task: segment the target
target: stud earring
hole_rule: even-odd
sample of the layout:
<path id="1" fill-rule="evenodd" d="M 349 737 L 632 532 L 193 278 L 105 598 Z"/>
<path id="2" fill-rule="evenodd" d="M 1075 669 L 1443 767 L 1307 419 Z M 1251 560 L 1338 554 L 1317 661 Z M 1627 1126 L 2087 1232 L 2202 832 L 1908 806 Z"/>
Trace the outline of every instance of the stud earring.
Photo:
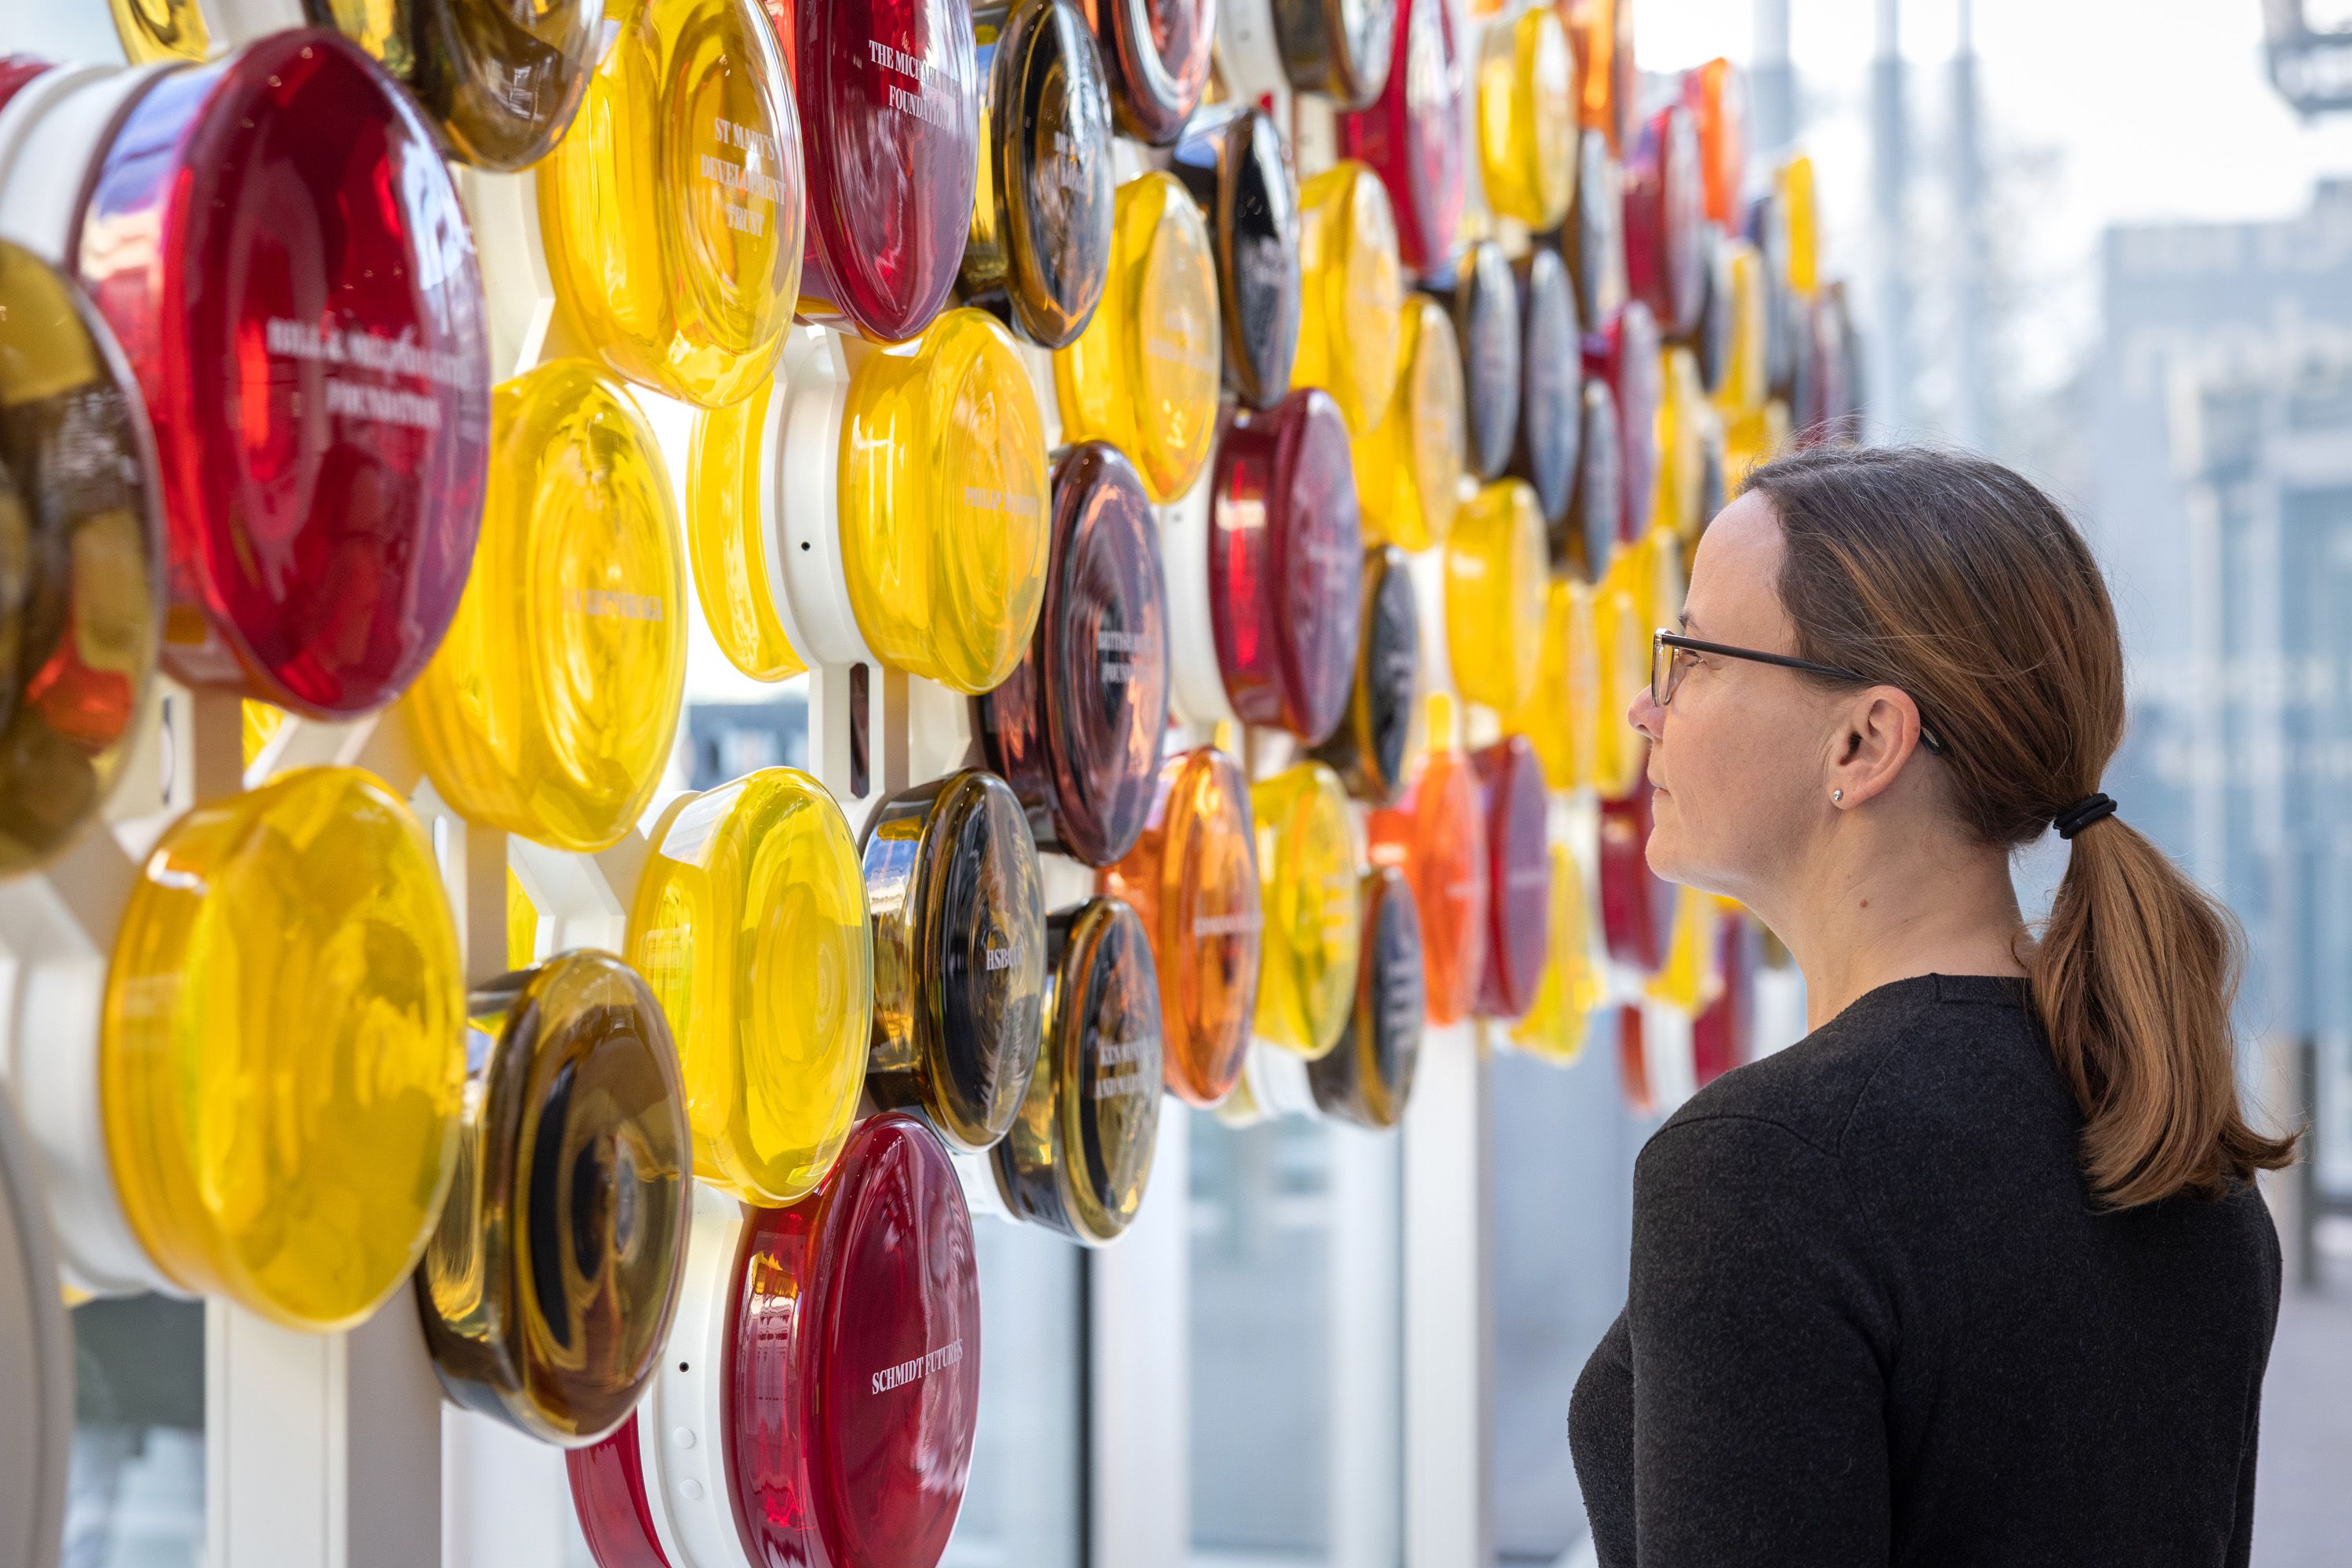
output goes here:
<path id="1" fill-rule="evenodd" d="M 1832 789 L 1832 797 L 1833 803 L 1842 802 L 1843 789 Z"/>

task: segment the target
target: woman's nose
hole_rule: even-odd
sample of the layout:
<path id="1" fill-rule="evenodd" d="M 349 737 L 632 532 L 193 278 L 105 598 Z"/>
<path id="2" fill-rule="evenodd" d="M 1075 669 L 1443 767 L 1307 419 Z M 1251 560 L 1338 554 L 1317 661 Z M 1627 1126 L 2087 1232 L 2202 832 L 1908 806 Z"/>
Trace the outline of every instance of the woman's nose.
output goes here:
<path id="1" fill-rule="evenodd" d="M 1626 716 L 1630 725 L 1654 744 L 1661 741 L 1664 710 L 1655 703 L 1646 685 L 1639 692 L 1629 706 Z"/>

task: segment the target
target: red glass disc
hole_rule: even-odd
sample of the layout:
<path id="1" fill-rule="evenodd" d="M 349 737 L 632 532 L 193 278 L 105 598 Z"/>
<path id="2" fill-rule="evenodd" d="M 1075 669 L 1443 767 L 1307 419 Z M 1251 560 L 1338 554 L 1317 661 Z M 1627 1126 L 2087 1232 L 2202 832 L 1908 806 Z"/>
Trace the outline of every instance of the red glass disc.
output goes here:
<path id="1" fill-rule="evenodd" d="M 1400 0 L 1391 63 L 1381 97 L 1367 110 L 1339 116 L 1341 154 L 1365 162 L 1378 173 L 1389 193 L 1396 217 L 1401 256 L 1408 269 L 1422 273 L 1441 266 L 1453 251 L 1465 206 L 1463 77 L 1448 6 L 1440 0 Z"/>
<path id="2" fill-rule="evenodd" d="M 566 1467 L 577 1519 L 597 1568 L 672 1568 L 660 1546 L 643 1469 L 636 1413 L 633 1413 L 610 1435 L 594 1444 L 566 1452 Z"/>
<path id="3" fill-rule="evenodd" d="M 1490 885 L 1487 960 L 1476 1009 L 1489 1017 L 1517 1018 L 1525 1013 L 1533 1001 L 1548 953 L 1551 865 L 1547 837 L 1548 805 L 1538 761 L 1525 737 L 1512 735 L 1473 754 L 1485 805 Z"/>
<path id="4" fill-rule="evenodd" d="M 1159 147 L 1173 142 L 1200 101 L 1209 76 L 1216 23 L 1216 0 L 1083 0 L 1112 84 L 1114 110 L 1120 132 Z"/>
<path id="5" fill-rule="evenodd" d="M 1606 374 L 1615 399 L 1621 438 L 1622 509 L 1619 518 L 1619 540 L 1631 541 L 1647 527 L 1654 506 L 1658 466 L 1654 419 L 1664 391 L 1661 343 L 1655 320 L 1642 300 L 1630 300 L 1604 331 Z"/>
<path id="6" fill-rule="evenodd" d="M 1692 1045 L 1696 1086 L 1701 1087 L 1749 1059 L 1752 1049 L 1755 975 L 1759 941 L 1748 917 L 1727 911 L 1718 923 L 1718 959 L 1723 982 L 1722 992 L 1693 1020 Z"/>
<path id="7" fill-rule="evenodd" d="M 1626 799 L 1602 801 L 1600 839 L 1600 900 L 1605 941 L 1611 955 L 1644 972 L 1654 972 L 1663 964 L 1671 943 L 1674 911 L 1674 889 L 1650 870 L 1645 850 L 1653 822 L 1652 788 L 1644 772 L 1642 781 Z"/>
<path id="8" fill-rule="evenodd" d="M 138 378 L 152 417 L 166 501 L 173 597 L 164 656 L 184 680 L 241 687 L 277 705 L 330 718 L 362 714 L 396 698 L 427 662 L 457 610 L 474 551 L 487 468 L 490 376 L 481 288 L 466 220 L 429 128 L 381 67 L 333 32 L 305 30 L 275 34 L 213 65 L 162 74 L 131 107 L 101 158 L 70 254 Z"/>
<path id="9" fill-rule="evenodd" d="M 1648 305 L 1666 338 L 1680 341 L 1696 325 L 1704 280 L 1699 240 L 1705 197 L 1698 136 L 1689 114 L 1678 105 L 1659 111 L 1643 123 L 1626 167 L 1623 208 L 1627 279 L 1633 295 Z"/>
<path id="10" fill-rule="evenodd" d="M 52 68 L 52 62 L 26 55 L 0 56 L 0 108 L 4 108 L 16 94 L 35 79 Z"/>
<path id="11" fill-rule="evenodd" d="M 793 75 L 800 107 L 808 205 L 807 238 L 800 312 L 807 320 L 848 326 L 871 339 L 897 342 L 918 335 L 942 309 L 959 272 L 970 230 L 979 156 L 981 84 L 970 7 L 957 0 L 764 0 Z"/>
<path id="12" fill-rule="evenodd" d="M 1090 441 L 1072 449 L 1057 464 L 1054 482 L 1051 553 L 1042 609 L 1029 650 L 1005 682 L 976 700 L 978 725 L 990 765 L 1019 796 L 1038 847 L 1099 868 L 1125 857 L 1143 830 L 1156 792 L 1167 721 L 1169 673 L 1163 586 L 1155 521 L 1140 478 L 1127 458 L 1109 445 Z"/>
<path id="13" fill-rule="evenodd" d="M 859 1125 L 819 1189 L 792 1208 L 753 1211 L 747 1225 L 727 1342 L 728 1472 L 741 1532 L 759 1568 L 932 1568 L 951 1532 L 968 1478 L 980 1387 L 980 1298 L 971 1226 L 957 1176 L 939 1139 L 912 1117 L 886 1113 Z"/>
<path id="14" fill-rule="evenodd" d="M 1337 404 L 1320 388 L 1295 390 L 1266 415 L 1236 416 L 1226 431 L 1216 458 L 1210 562 L 1212 622 L 1223 676 L 1235 711 L 1245 722 L 1284 727 L 1311 745 L 1320 743 L 1339 722 L 1352 681 L 1358 645 L 1361 533 L 1349 435 Z"/>

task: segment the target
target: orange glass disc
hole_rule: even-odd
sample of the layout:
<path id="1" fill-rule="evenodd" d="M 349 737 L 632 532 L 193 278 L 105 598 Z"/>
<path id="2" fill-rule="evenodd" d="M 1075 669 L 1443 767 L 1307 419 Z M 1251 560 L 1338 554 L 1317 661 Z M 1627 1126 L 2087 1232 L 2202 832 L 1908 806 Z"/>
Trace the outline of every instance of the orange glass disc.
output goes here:
<path id="1" fill-rule="evenodd" d="M 1162 1017 L 1164 1082 L 1169 1090 L 1193 1106 L 1212 1107 L 1229 1095 L 1242 1070 L 1256 1002 L 1263 920 L 1248 784 L 1233 757 L 1206 746 L 1166 761 L 1146 828 L 1129 854 L 1101 875 L 1101 889 L 1131 904 L 1141 918 L 1157 965 Z"/>
<path id="2" fill-rule="evenodd" d="M 1489 859 L 1481 793 L 1472 765 L 1456 748 L 1434 745 L 1399 805 L 1372 812 L 1369 822 L 1370 857 L 1374 865 L 1397 867 L 1412 888 L 1422 927 L 1425 1000 L 1430 1021 L 1442 1025 L 1455 1023 L 1468 1015 L 1486 963 Z"/>

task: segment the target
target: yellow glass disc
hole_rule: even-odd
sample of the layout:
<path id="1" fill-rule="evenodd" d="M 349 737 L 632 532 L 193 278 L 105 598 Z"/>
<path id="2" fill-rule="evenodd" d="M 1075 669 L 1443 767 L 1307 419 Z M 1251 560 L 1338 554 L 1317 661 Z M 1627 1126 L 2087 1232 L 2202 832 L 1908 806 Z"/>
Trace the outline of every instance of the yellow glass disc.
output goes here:
<path id="1" fill-rule="evenodd" d="M 1640 550 L 1630 547 L 1620 550 L 1592 594 L 1592 620 L 1599 676 L 1595 692 L 1594 741 L 1590 783 L 1603 798 L 1622 799 L 1640 783 L 1645 755 L 1643 742 L 1626 717 L 1633 699 L 1649 678 L 1651 637 L 1658 625 L 1645 616 L 1643 597 L 1638 590 Z"/>
<path id="2" fill-rule="evenodd" d="M 1507 721 L 1506 729 L 1527 737 L 1536 752 L 1549 789 L 1565 793 L 1591 781 L 1601 689 L 1600 651 L 1594 635 L 1593 589 L 1577 579 L 1566 576 L 1553 579 L 1547 592 L 1537 679 L 1527 701 Z"/>
<path id="3" fill-rule="evenodd" d="M 1359 858 L 1344 789 L 1336 774 L 1321 763 L 1301 763 L 1251 787 L 1264 921 L 1255 1027 L 1260 1037 L 1312 1060 L 1328 1052 L 1337 1042 L 1353 1006 L 1360 944 Z"/>
<path id="4" fill-rule="evenodd" d="M 109 0 L 109 5 L 126 59 L 133 65 L 172 60 L 203 60 L 212 53 L 212 42 L 199 0 Z"/>
<path id="5" fill-rule="evenodd" d="M 1363 438 L 1386 413 L 1395 390 L 1400 361 L 1403 279 L 1395 219 L 1386 188 L 1369 166 L 1345 160 L 1303 183 L 1300 192 L 1301 317 L 1291 385 L 1323 387 L 1336 399 L 1353 436 Z"/>
<path id="6" fill-rule="evenodd" d="M 847 1135 L 863 1089 L 872 1021 L 872 942 L 861 857 L 842 812 L 818 781 L 796 769 L 768 768 L 680 804 L 657 828 L 629 921 L 627 957 L 658 998 L 676 1038 L 694 1138 L 696 1175 L 751 1204 L 781 1207 L 807 1194 L 832 1165 Z"/>
<path id="7" fill-rule="evenodd" d="M 574 122 L 536 174 L 545 256 L 558 294 L 593 350 L 619 375 L 689 402 L 717 407 L 749 395 L 771 373 L 799 296 L 803 214 L 801 137 L 786 68 L 769 20 L 751 0 L 646 0 L 613 7 L 620 23 Z"/>
<path id="8" fill-rule="evenodd" d="M 876 352 L 862 361 L 852 377 L 842 426 L 838 526 L 849 595 L 864 640 L 881 661 L 969 694 L 990 690 L 1010 674 L 1028 645 L 1042 603 L 1050 528 L 1047 466 L 1041 414 L 1024 365 L 1006 329 L 981 310 L 961 309 L 942 313 L 915 343 Z"/>
<path id="9" fill-rule="evenodd" d="M 1124 184 L 1116 193 L 1113 246 L 1105 299 L 1079 339 L 1054 355 L 1054 377 L 1066 443 L 1105 440 L 1132 457 L 1153 500 L 1165 503 L 1188 490 L 1207 459 L 1215 428 L 1222 373 L 1222 344 L 1214 258 L 1204 216 L 1173 175 L 1153 171 Z"/>
<path id="10" fill-rule="evenodd" d="M 683 696 L 686 649 L 683 553 L 668 477 L 652 432 L 633 402 L 583 360 L 548 363 L 495 388 L 489 480 L 472 572 L 453 626 L 406 703 L 422 762 L 442 795 L 463 816 L 563 850 L 591 851 L 614 844 L 645 810 L 668 761 Z"/>
<path id="11" fill-rule="evenodd" d="M 310 768 L 180 817 L 148 857 L 130 897 L 108 974 L 100 1044 L 100 1077 L 109 1154 L 126 1215 L 147 1251 L 171 1278 L 190 1290 L 223 1295 L 288 1327 L 330 1331 L 363 1320 L 403 1281 L 425 1247 L 453 1167 L 464 1071 L 462 968 L 455 926 L 425 832 L 404 803 L 373 776 L 352 768 Z"/>
<path id="12" fill-rule="evenodd" d="M 1801 154 L 1790 158 L 1779 171 L 1776 183 L 1786 216 L 1788 286 L 1800 295 L 1809 299 L 1819 287 L 1819 223 L 1814 172 L 1809 157 Z"/>
<path id="13" fill-rule="evenodd" d="M 1582 1049 L 1591 1016 L 1603 1002 L 1602 980 L 1592 960 L 1584 878 L 1573 854 L 1566 845 L 1555 843 L 1550 848 L 1552 868 L 1548 963 L 1529 1012 L 1510 1026 L 1510 1038 L 1521 1050 L 1563 1064 L 1574 1060 Z"/>
<path id="14" fill-rule="evenodd" d="M 1767 272 L 1761 252 L 1750 241 L 1728 241 L 1732 321 L 1729 351 L 1716 399 L 1717 409 L 1727 425 L 1760 412 L 1766 400 L 1767 326 L 1764 294 Z"/>
<path id="15" fill-rule="evenodd" d="M 790 642 L 774 601 L 779 565 L 771 559 L 772 536 L 760 451 L 774 384 L 763 383 L 741 402 L 697 413 L 688 458 L 687 534 L 695 585 L 704 618 L 723 652 L 736 668 L 756 679 L 775 682 L 803 672 L 807 666 Z"/>
<path id="16" fill-rule="evenodd" d="M 1666 960 L 1658 972 L 1644 983 L 1646 994 L 1694 1017 L 1722 994 L 1719 929 L 1723 914 L 1716 896 L 1676 885 L 1673 932 Z"/>
<path id="17" fill-rule="evenodd" d="M 1534 4 L 1508 23 L 1488 27 L 1484 35 L 1477 71 L 1476 116 L 1480 167 L 1488 205 L 1495 213 L 1541 231 L 1557 227 L 1568 213 L 1575 194 L 1579 132 L 1575 58 L 1566 27 L 1553 5 Z"/>
<path id="18" fill-rule="evenodd" d="M 539 914 L 536 908 L 513 870 L 509 868 L 507 877 L 506 924 L 508 963 L 509 970 L 518 971 L 531 967 L 537 956 Z"/>
<path id="19" fill-rule="evenodd" d="M 1696 356 L 1688 347 L 1677 345 L 1664 350 L 1662 367 L 1662 393 L 1654 424 L 1659 463 L 1652 523 L 1670 530 L 1681 542 L 1695 542 L 1701 525 L 1702 489 L 1705 483 L 1706 426 L 1713 417 Z"/>
<path id="20" fill-rule="evenodd" d="M 1465 384 L 1458 339 L 1450 314 L 1428 296 L 1416 293 L 1407 299 L 1401 312 L 1400 368 L 1395 394 L 1375 429 L 1354 444 L 1363 524 L 1368 542 L 1387 542 L 1415 552 L 1445 540 L 1458 508 L 1467 440 Z"/>
<path id="21" fill-rule="evenodd" d="M 281 728 L 287 716 L 285 710 L 268 703 L 247 698 L 240 702 L 241 717 L 242 757 L 246 767 L 250 768 L 265 747 Z"/>
<path id="22" fill-rule="evenodd" d="M 1539 668 L 1549 581 L 1546 530 L 1534 489 L 1521 479 L 1507 479 L 1485 486 L 1459 514 L 1445 550 L 1445 614 L 1448 647 L 1455 688 L 1464 699 L 1508 714 L 1516 713 L 1534 692 Z"/>

